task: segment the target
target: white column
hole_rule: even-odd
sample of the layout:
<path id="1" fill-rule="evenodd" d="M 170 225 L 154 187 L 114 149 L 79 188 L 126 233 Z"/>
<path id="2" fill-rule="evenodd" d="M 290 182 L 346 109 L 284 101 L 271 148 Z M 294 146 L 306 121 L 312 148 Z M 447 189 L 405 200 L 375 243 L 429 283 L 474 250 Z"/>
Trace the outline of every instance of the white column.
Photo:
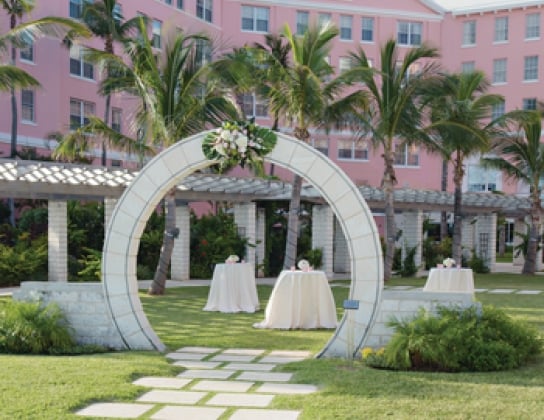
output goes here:
<path id="1" fill-rule="evenodd" d="M 495 270 L 496 258 L 496 240 L 497 218 L 497 213 L 486 213 L 477 217 L 477 255 L 481 258 L 483 258 L 487 266 L 492 272 Z"/>
<path id="2" fill-rule="evenodd" d="M 240 236 L 245 237 L 248 241 L 249 246 L 246 246 L 246 251 L 245 260 L 250 263 L 254 264 L 255 267 L 257 263 L 256 258 L 256 250 L 255 246 L 256 242 L 256 204 L 252 202 L 247 203 L 238 203 L 234 205 L 234 221 L 238 228 Z"/>
<path id="3" fill-rule="evenodd" d="M 423 210 L 417 210 L 415 211 L 407 211 L 403 212 L 402 237 L 402 256 L 403 262 L 409 249 L 416 247 L 416 252 L 414 256 L 414 262 L 416 267 L 420 267 L 422 263 L 422 248 L 423 240 L 422 236 L 423 226 Z"/>
<path id="4" fill-rule="evenodd" d="M 476 245 L 476 241 L 475 234 L 476 236 L 475 224 L 471 222 L 474 220 L 473 217 L 464 217 L 462 224 L 462 242 L 462 254 L 468 262 L 471 257 Z M 447 255 L 446 257 L 451 257 L 451 255 Z"/>
<path id="5" fill-rule="evenodd" d="M 179 230 L 179 235 L 174 241 L 174 246 L 171 259 L 171 276 L 172 280 L 185 281 L 190 279 L 190 210 L 188 205 L 185 201 L 181 202 L 176 201 L 176 226 Z"/>
<path id="6" fill-rule="evenodd" d="M 68 272 L 67 237 L 67 201 L 49 200 L 48 203 L 48 275 L 49 281 L 68 282 Z"/>
<path id="7" fill-rule="evenodd" d="M 524 257 L 522 252 L 516 258 L 515 254 L 517 246 L 521 244 L 523 240 L 520 236 L 515 233 L 526 235 L 528 233 L 526 221 L 522 218 L 515 220 L 514 227 L 514 231 L 513 246 L 514 250 L 513 263 L 516 266 L 523 266 L 524 262 Z"/>
<path id="8" fill-rule="evenodd" d="M 338 220 L 334 217 L 334 256 L 333 271 L 337 273 L 349 273 L 351 272 L 349 252 L 346 239 Z"/>
<path id="9" fill-rule="evenodd" d="M 537 249 L 536 260 L 536 265 L 535 269 L 536 271 L 540 271 L 543 269 L 544 265 L 542 259 L 543 259 L 542 240 L 540 243 L 541 248 L 538 251 Z M 540 232 L 541 238 L 543 232 L 542 225 L 541 226 Z"/>
<path id="10" fill-rule="evenodd" d="M 333 253 L 334 231 L 334 215 L 329 205 L 314 205 L 312 208 L 312 249 L 321 249 L 322 253 L 322 266 L 321 268 L 330 279 L 333 274 Z"/>
<path id="11" fill-rule="evenodd" d="M 264 275 L 263 266 L 265 257 L 266 247 L 266 211 L 264 208 L 260 208 L 257 210 L 256 233 L 256 237 L 257 241 L 256 248 L 257 276 L 262 278 Z"/>
<path id="12" fill-rule="evenodd" d="M 107 229 L 113 213 L 113 211 L 116 205 L 118 200 L 115 198 L 105 197 L 104 200 L 104 233 L 106 234 Z"/>

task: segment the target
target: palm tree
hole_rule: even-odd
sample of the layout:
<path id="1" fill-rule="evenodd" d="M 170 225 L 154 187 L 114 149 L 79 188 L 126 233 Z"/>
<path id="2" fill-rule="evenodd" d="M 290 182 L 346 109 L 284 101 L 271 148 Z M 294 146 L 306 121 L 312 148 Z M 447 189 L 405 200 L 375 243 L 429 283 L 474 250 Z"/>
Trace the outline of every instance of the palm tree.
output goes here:
<path id="1" fill-rule="evenodd" d="M 220 83 L 210 77 L 210 67 L 202 64 L 197 49 L 197 42 L 208 40 L 204 35 L 178 33 L 170 40 L 166 40 L 163 52 L 158 57 L 152 46 L 152 42 L 147 35 L 144 19 L 139 22 L 139 35 L 125 42 L 125 58 L 101 52 L 93 52 L 92 60 L 100 56 L 110 68 L 110 77 L 102 81 L 100 90 L 105 93 L 128 92 L 140 98 L 142 103 L 135 115 L 135 128 L 139 127 L 143 129 L 149 145 L 156 149 L 167 147 L 188 136 L 201 131 L 204 126 L 219 126 L 223 120 L 237 117 L 236 107 L 227 98 Z M 163 294 L 175 238 L 178 232 L 175 215 L 175 190 L 171 190 L 165 198 L 166 218 L 164 235 L 157 269 L 148 292 L 152 294 Z M 102 122 L 100 126 L 82 127 L 82 130 L 93 129 L 103 135 L 113 135 L 112 130 Z M 138 146 L 138 139 L 132 139 L 131 143 L 127 137 L 116 137 L 128 145 Z"/>
<path id="2" fill-rule="evenodd" d="M 495 157 L 489 157 L 482 159 L 482 163 L 486 166 L 498 169 L 505 173 L 508 178 L 522 182 L 529 186 L 531 207 L 529 213 L 530 217 L 529 240 L 522 273 L 530 275 L 534 274 L 536 270 L 536 256 L 540 240 L 542 207 L 541 202 L 542 187 L 540 182 L 544 177 L 544 146 L 541 142 L 542 118 L 543 114 L 539 111 L 527 111 L 517 110 L 505 115 L 506 126 L 510 127 L 515 124 L 514 130 L 510 130 L 509 135 L 499 138 L 494 142 L 491 151 Z"/>
<path id="3" fill-rule="evenodd" d="M 114 54 L 114 42 L 123 40 L 137 29 L 139 18 L 138 16 L 124 22 L 120 7 L 116 0 L 100 0 L 92 2 L 85 2 L 82 11 L 82 20 L 94 35 L 104 40 L 104 51 L 110 54 Z M 111 102 L 111 94 L 106 93 L 106 98 L 105 109 L 103 121 L 106 125 L 109 125 Z M 104 167 L 107 161 L 106 150 L 106 141 L 104 137 L 102 140 L 102 150 L 101 163 Z M 105 71 L 105 79 L 109 74 L 109 70 L 106 66 Z"/>
<path id="4" fill-rule="evenodd" d="M 340 115 L 352 113 L 365 105 L 365 97 L 360 91 L 340 98 L 347 81 L 341 78 L 332 78 L 334 71 L 328 62 L 332 41 L 338 34 L 338 29 L 330 25 L 310 27 L 301 37 L 292 33 L 290 27 L 285 25 L 282 35 L 288 43 L 292 58 L 288 64 L 282 61 L 284 54 L 275 54 L 275 50 L 259 49 L 263 53 L 261 57 L 267 69 L 266 87 L 271 111 L 274 115 L 283 116 L 287 122 L 292 124 L 295 138 L 307 144 L 310 140 L 309 128 L 322 126 Z M 295 173 L 292 184 L 292 195 L 290 199 L 284 265 L 285 269 L 295 265 L 296 259 L 302 178 Z M 285 47 L 280 49 L 286 52 Z"/>
<path id="5" fill-rule="evenodd" d="M 422 66 L 420 72 L 413 72 L 421 61 L 430 60 L 439 56 L 436 49 L 424 45 L 408 50 L 399 62 L 399 52 L 395 40 L 389 40 L 382 46 L 379 67 L 374 69 L 364 50 L 360 49 L 350 55 L 355 65 L 345 75 L 364 84 L 370 98 L 370 109 L 360 116 L 361 131 L 359 135 L 361 139 L 369 138 L 375 148 L 381 147 L 383 151 L 384 167 L 382 186 L 384 192 L 385 222 L 385 241 L 386 245 L 384 267 L 384 279 L 388 280 L 391 276 L 397 231 L 396 226 L 393 194 L 397 180 L 395 172 L 395 141 L 402 138 L 405 143 L 415 142 L 424 138 L 423 123 L 423 115 L 417 103 L 419 89 L 424 82 L 435 74 L 435 65 L 432 61 Z"/>
<path id="6" fill-rule="evenodd" d="M 444 75 L 437 90 L 431 90 L 431 118 L 432 122 L 430 129 L 436 137 L 435 150 L 453 166 L 454 196 L 454 222 L 453 231 L 452 258 L 460 264 L 462 257 L 462 182 L 465 175 L 464 164 L 465 159 L 471 156 L 486 152 L 489 148 L 489 142 L 494 133 L 494 122 L 486 123 L 490 116 L 493 105 L 503 100 L 502 96 L 493 94 L 486 94 L 489 84 L 483 72 L 476 72 Z"/>

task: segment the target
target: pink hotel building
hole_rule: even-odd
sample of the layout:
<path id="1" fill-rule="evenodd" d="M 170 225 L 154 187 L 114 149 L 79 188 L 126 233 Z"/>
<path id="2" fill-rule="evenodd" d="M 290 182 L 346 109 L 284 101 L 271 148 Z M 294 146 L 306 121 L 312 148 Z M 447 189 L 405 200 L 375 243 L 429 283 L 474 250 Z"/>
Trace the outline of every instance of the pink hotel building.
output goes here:
<path id="1" fill-rule="evenodd" d="M 329 62 L 340 72 L 350 65 L 348 53 L 361 46 L 373 60 L 378 60 L 381 45 L 389 38 L 396 39 L 401 51 L 425 42 L 440 49 L 442 66 L 450 72 L 484 70 L 491 83 L 490 91 L 504 95 L 505 102 L 493 110 L 496 115 L 518 108 L 534 108 L 543 97 L 544 42 L 541 36 L 544 0 L 403 0 L 120 0 L 119 4 L 125 20 L 141 13 L 149 16 L 155 45 L 159 50 L 167 32 L 177 27 L 189 32 L 205 31 L 218 41 L 217 55 L 234 47 L 263 41 L 264 33 L 280 31 L 286 23 L 299 34 L 313 21 L 331 21 L 339 28 L 340 36 L 335 40 Z M 37 78 L 42 89 L 17 91 L 18 113 L 18 145 L 34 148 L 42 154 L 56 146 L 47 136 L 53 132 L 65 132 L 83 123 L 88 113 L 103 117 L 105 100 L 97 94 L 99 71 L 84 59 L 84 47 L 65 48 L 57 39 L 43 39 L 17 53 L 17 65 Z M 330 136 L 317 132 L 312 137 L 313 145 L 331 158 L 359 185 L 379 186 L 384 171 L 380 151 L 372 150 L 365 142 L 354 142 L 349 132 L 334 132 Z M 398 187 L 427 190 L 440 190 L 441 159 L 415 147 L 398 148 L 397 159 Z M 511 194 L 526 194 L 526 187 L 506 183 L 499 172 L 482 170 L 476 157 L 466 167 L 465 190 L 482 192 L 496 190 Z M 47 16 L 80 17 L 83 0 L 37 0 L 31 19 Z M 11 120 L 10 94 L 0 92 L 0 157 L 9 157 Z M 135 99 L 125 96 L 113 97 L 110 121 L 120 130 L 127 131 Z M 265 103 L 248 94 L 242 102 L 247 115 L 254 115 L 262 126 L 272 125 Z M 109 150 L 108 166 L 133 167 L 135 159 L 123 153 Z M 10 19 L 0 10 L 0 31 L 7 31 Z M 85 45 L 102 48 L 102 40 L 92 39 Z M 96 148 L 93 162 L 100 163 L 100 151 Z M 205 51 L 204 57 L 210 58 L 211 52 Z M 450 178 L 449 189 L 453 188 Z"/>

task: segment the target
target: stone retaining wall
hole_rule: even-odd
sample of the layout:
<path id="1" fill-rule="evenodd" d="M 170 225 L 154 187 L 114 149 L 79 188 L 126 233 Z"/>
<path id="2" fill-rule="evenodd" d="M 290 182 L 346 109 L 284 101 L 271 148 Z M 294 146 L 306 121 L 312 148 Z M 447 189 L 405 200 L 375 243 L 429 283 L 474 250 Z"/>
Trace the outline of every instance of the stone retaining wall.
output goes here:
<path id="1" fill-rule="evenodd" d="M 107 310 L 102 283 L 77 283 L 55 282 L 22 282 L 19 290 L 13 293 L 13 299 L 21 301 L 39 301 L 45 304 L 55 302 L 64 313 L 75 334 L 74 338 L 78 344 L 96 344 L 115 349 L 125 349 L 126 347 L 120 335 L 115 327 L 109 311 Z"/>

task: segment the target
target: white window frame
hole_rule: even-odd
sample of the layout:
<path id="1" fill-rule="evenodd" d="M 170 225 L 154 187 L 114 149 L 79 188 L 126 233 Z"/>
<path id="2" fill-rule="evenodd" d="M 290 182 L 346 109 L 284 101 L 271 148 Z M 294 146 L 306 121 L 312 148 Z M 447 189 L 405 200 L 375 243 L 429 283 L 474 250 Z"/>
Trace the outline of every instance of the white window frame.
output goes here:
<path id="1" fill-rule="evenodd" d="M 81 19 L 82 15 L 83 7 L 84 3 L 88 0 L 69 0 L 69 17 L 72 18 L 77 19 Z"/>
<path id="2" fill-rule="evenodd" d="M 160 49 L 162 49 L 162 21 L 153 18 L 152 23 L 152 44 L 153 48 Z"/>
<path id="3" fill-rule="evenodd" d="M 35 91 L 31 89 L 21 89 L 21 121 L 28 123 L 35 123 L 36 121 L 35 106 L 35 102 L 36 98 Z"/>
<path id="4" fill-rule="evenodd" d="M 20 60 L 25 62 L 34 63 L 34 41 L 29 37 L 25 37 L 25 47 L 20 48 L 19 51 L 19 56 Z"/>
<path id="5" fill-rule="evenodd" d="M 503 100 L 500 102 L 492 105 L 491 118 L 494 120 L 500 117 L 505 114 L 505 101 Z"/>
<path id="6" fill-rule="evenodd" d="M 463 74 L 470 73 L 474 72 L 476 68 L 475 63 L 475 61 L 467 61 L 461 63 L 461 71 Z"/>
<path id="7" fill-rule="evenodd" d="M 352 39 L 353 16 L 349 15 L 340 15 L 340 39 L 342 40 L 351 41 Z"/>
<path id="8" fill-rule="evenodd" d="M 397 41 L 398 45 L 403 46 L 420 46 L 422 43 L 423 29 L 423 25 L 421 22 L 407 21 L 397 21 Z"/>
<path id="9" fill-rule="evenodd" d="M 337 152 L 338 160 L 345 161 L 369 161 L 369 141 L 365 140 L 339 139 L 337 142 Z"/>
<path id="10" fill-rule="evenodd" d="M 81 78 L 87 80 L 94 80 L 94 64 L 85 60 L 85 47 L 77 45 L 72 45 L 70 48 L 70 66 L 69 71 L 71 76 Z M 73 66 L 78 65 L 78 72 L 73 71 Z"/>
<path id="11" fill-rule="evenodd" d="M 530 13 L 526 15 L 525 38 L 527 40 L 536 40 L 540 39 L 540 21 L 541 17 L 539 12 L 535 13 Z"/>
<path id="12" fill-rule="evenodd" d="M 524 82 L 531 82 L 538 81 L 539 65 L 539 55 L 534 55 L 530 56 L 524 56 Z"/>
<path id="13" fill-rule="evenodd" d="M 502 178 L 501 177 L 501 173 L 498 169 L 485 168 L 478 164 L 469 164 L 467 174 L 467 190 L 470 192 L 487 192 L 500 191 Z"/>
<path id="14" fill-rule="evenodd" d="M 311 137 L 310 142 L 311 146 L 322 153 L 326 156 L 328 156 L 329 148 L 329 143 L 330 143 L 328 138 L 319 137 L 317 138 Z"/>
<path id="15" fill-rule="evenodd" d="M 374 42 L 374 26 L 375 22 L 373 17 L 362 17 L 361 22 L 361 41 L 363 42 L 367 42 L 369 43 Z"/>
<path id="16" fill-rule="evenodd" d="M 195 45 L 198 66 L 204 66 L 212 61 L 212 46 L 209 40 L 203 39 L 197 39 Z"/>
<path id="17" fill-rule="evenodd" d="M 536 110 L 537 106 L 537 98 L 535 97 L 531 97 L 533 98 L 523 98 L 522 101 L 522 109 L 525 110 Z"/>
<path id="18" fill-rule="evenodd" d="M 463 36 L 462 45 L 465 46 L 471 46 L 476 45 L 476 20 L 468 20 L 470 21 L 465 21 L 463 24 Z"/>
<path id="19" fill-rule="evenodd" d="M 249 93 L 241 95 L 241 105 L 244 113 L 246 117 L 267 118 L 269 117 L 268 109 L 268 105 L 267 101 L 263 99 L 258 97 L 255 93 Z"/>
<path id="20" fill-rule="evenodd" d="M 200 19 L 210 23 L 213 21 L 213 0 L 197 0 L 196 3 L 196 16 Z"/>
<path id="21" fill-rule="evenodd" d="M 111 110 L 111 128 L 115 131 L 121 133 L 122 129 L 122 108 L 112 107 Z"/>
<path id="22" fill-rule="evenodd" d="M 270 15 L 270 10 L 268 7 L 248 6 L 242 6 L 241 13 L 241 29 L 243 32 L 247 32 L 268 33 L 269 29 Z M 260 29 L 259 28 L 262 24 L 264 27 Z M 247 24 L 251 23 L 251 25 Z"/>
<path id="23" fill-rule="evenodd" d="M 318 25 L 321 26 L 325 26 L 331 23 L 332 19 L 332 15 L 329 13 L 319 13 L 318 16 Z"/>
<path id="24" fill-rule="evenodd" d="M 95 109 L 96 111 L 95 103 L 75 98 L 70 98 L 70 123 L 69 125 L 71 130 L 74 130 L 88 123 L 89 121 L 88 116 L 95 115 Z M 78 118 L 78 125 L 73 124 L 73 119 Z M 79 112 L 76 114 L 71 112 L 77 108 Z"/>
<path id="25" fill-rule="evenodd" d="M 298 10 L 296 13 L 296 34 L 298 35 L 302 35 L 307 31 L 309 23 L 309 11 Z"/>
<path id="26" fill-rule="evenodd" d="M 354 66 L 354 61 L 351 57 L 347 57 L 343 56 L 345 57 L 339 57 L 339 60 L 338 73 L 341 74 L 353 68 Z"/>
<path id="27" fill-rule="evenodd" d="M 509 22 L 508 16 L 504 16 L 495 18 L 494 33 L 494 43 L 501 43 L 508 42 L 509 32 L 508 28 Z"/>
<path id="28" fill-rule="evenodd" d="M 177 10 L 178 9 L 183 10 L 184 8 L 184 0 L 177 0 L 176 3 Z"/>
<path id="29" fill-rule="evenodd" d="M 420 167 L 420 148 L 416 145 L 409 145 L 405 143 L 399 141 L 394 144 L 395 161 L 394 166 L 403 167 Z"/>
<path id="30" fill-rule="evenodd" d="M 503 84 L 507 82 L 507 59 L 505 58 L 493 59 L 493 84 Z"/>

